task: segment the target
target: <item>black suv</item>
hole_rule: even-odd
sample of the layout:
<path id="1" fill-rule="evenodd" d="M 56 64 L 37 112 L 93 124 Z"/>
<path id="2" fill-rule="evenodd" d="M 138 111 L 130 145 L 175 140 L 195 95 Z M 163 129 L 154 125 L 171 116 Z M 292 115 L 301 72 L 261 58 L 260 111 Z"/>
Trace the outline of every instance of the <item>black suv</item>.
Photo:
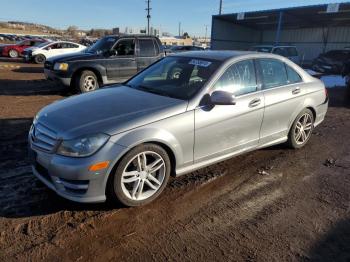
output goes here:
<path id="1" fill-rule="evenodd" d="M 143 69 L 164 56 L 164 51 L 160 41 L 157 37 L 149 36 L 141 36 L 129 35 L 127 36 L 107 36 L 101 39 L 82 53 L 57 57 L 49 59 L 45 62 L 44 71 L 47 79 L 58 81 L 67 86 L 71 86 L 83 93 L 95 90 L 104 85 L 123 82 L 127 80 L 139 71 Z"/>

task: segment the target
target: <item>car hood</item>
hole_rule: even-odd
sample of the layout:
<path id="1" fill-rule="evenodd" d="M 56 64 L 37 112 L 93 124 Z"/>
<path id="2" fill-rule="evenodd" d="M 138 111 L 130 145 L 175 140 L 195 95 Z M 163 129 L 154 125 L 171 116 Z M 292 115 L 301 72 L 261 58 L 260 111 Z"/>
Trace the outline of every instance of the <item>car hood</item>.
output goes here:
<path id="1" fill-rule="evenodd" d="M 88 53 L 83 50 L 83 51 L 76 53 L 57 56 L 53 59 L 50 61 L 57 62 L 70 62 L 88 60 L 97 59 L 102 57 L 102 54 Z"/>
<path id="2" fill-rule="evenodd" d="M 111 135 L 117 134 L 131 129 L 182 113 L 186 111 L 188 102 L 137 90 L 124 86 L 115 87 L 98 90 L 90 93 L 74 96 L 54 103 L 42 109 L 36 116 L 35 121 L 40 123 L 57 133 L 59 138 L 66 139 L 72 139 L 86 134 L 105 133 Z"/>

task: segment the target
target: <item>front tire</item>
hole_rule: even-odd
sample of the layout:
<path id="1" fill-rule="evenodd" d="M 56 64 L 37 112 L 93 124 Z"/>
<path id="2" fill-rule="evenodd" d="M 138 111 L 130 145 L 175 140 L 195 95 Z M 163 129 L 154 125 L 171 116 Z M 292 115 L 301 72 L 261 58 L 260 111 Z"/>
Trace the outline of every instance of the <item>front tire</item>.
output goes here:
<path id="1" fill-rule="evenodd" d="M 99 89 L 99 86 L 98 79 L 94 72 L 87 70 L 84 71 L 83 70 L 77 78 L 76 77 L 75 85 L 78 91 L 78 92 L 85 93 L 93 91 Z"/>
<path id="2" fill-rule="evenodd" d="M 313 114 L 310 109 L 305 109 L 297 116 L 289 132 L 288 138 L 288 142 L 287 142 L 290 147 L 296 149 L 302 148 L 309 140 L 313 131 L 314 125 L 314 118 Z"/>
<path id="3" fill-rule="evenodd" d="M 144 144 L 134 148 L 125 155 L 119 163 L 114 174 L 112 174 L 108 181 L 107 190 L 107 195 L 109 199 L 119 202 L 126 206 L 137 206 L 144 205 L 151 202 L 159 196 L 165 188 L 170 176 L 171 168 L 171 164 L 170 159 L 166 151 L 160 146 L 153 144 Z"/>
<path id="4" fill-rule="evenodd" d="M 40 54 L 38 56 L 37 54 L 34 58 L 35 63 L 38 64 L 44 64 L 46 60 L 46 57 L 44 55 Z"/>
<path id="5" fill-rule="evenodd" d="M 19 54 L 17 50 L 13 49 L 9 50 L 9 54 L 8 52 L 10 58 L 18 58 L 19 56 Z"/>

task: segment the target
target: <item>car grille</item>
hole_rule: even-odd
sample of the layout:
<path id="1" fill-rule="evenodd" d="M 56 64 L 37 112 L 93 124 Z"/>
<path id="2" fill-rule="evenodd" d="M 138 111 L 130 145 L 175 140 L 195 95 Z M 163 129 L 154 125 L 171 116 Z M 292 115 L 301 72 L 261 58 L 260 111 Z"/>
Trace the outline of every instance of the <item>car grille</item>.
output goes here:
<path id="1" fill-rule="evenodd" d="M 44 65 L 45 70 L 46 69 L 53 70 L 54 64 L 50 61 L 46 61 Z"/>
<path id="2" fill-rule="evenodd" d="M 33 125 L 31 131 L 31 133 L 32 145 L 38 149 L 48 152 L 52 152 L 55 148 L 57 144 L 58 141 L 56 132 L 55 132 L 49 128 L 40 123 L 36 123 L 38 124 Z"/>

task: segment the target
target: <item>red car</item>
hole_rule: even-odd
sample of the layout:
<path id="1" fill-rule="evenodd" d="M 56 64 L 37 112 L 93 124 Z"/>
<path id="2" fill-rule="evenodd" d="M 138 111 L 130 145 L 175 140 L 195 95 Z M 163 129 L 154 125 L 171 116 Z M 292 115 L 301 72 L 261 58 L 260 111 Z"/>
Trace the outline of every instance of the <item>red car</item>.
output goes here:
<path id="1" fill-rule="evenodd" d="M 34 46 L 40 45 L 42 43 L 47 41 L 40 39 L 27 39 L 14 44 L 6 45 L 1 47 L 2 50 L 1 55 L 6 57 L 15 58 L 21 56 L 24 49 Z"/>

